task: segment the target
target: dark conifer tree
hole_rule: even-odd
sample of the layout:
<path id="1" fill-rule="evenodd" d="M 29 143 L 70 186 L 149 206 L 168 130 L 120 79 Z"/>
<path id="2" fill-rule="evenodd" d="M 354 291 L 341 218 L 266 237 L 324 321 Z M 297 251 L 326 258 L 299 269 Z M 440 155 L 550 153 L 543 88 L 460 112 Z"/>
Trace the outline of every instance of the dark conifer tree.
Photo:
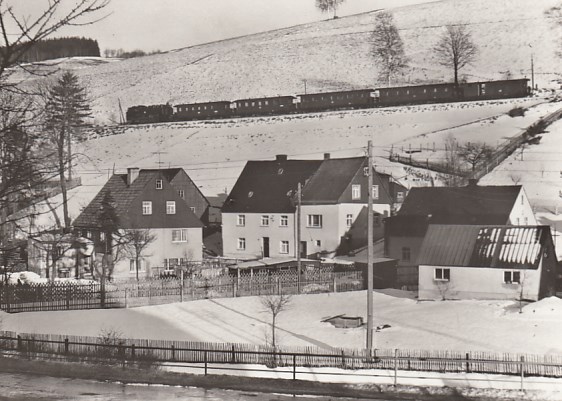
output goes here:
<path id="1" fill-rule="evenodd" d="M 87 118 L 92 114 L 85 89 L 79 84 L 78 77 L 71 72 L 65 72 L 53 85 L 49 87 L 46 94 L 45 115 L 45 125 L 57 153 L 57 164 L 63 200 L 64 228 L 68 230 L 70 226 L 70 219 L 68 214 L 66 181 L 65 170 L 68 170 L 67 179 L 72 180 L 72 141 L 82 139 L 82 129 L 86 124 Z"/>

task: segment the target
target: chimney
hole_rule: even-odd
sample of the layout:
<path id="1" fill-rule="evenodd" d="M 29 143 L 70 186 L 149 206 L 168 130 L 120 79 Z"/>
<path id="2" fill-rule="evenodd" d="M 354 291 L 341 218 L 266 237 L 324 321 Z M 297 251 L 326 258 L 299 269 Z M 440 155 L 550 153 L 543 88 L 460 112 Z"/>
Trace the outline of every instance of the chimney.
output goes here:
<path id="1" fill-rule="evenodd" d="M 276 156 L 276 161 L 287 161 L 287 157 L 288 158 L 286 154 L 279 154 L 277 155 Z"/>
<path id="2" fill-rule="evenodd" d="M 324 160 L 329 160 L 331 156 L 330 153 L 324 153 Z"/>
<path id="3" fill-rule="evenodd" d="M 478 180 L 476 179 L 469 179 L 468 181 L 468 185 L 469 187 L 473 187 L 477 186 Z"/>
<path id="4" fill-rule="evenodd" d="M 137 167 L 132 167 L 127 169 L 127 185 L 130 186 L 138 177 L 140 169 Z"/>

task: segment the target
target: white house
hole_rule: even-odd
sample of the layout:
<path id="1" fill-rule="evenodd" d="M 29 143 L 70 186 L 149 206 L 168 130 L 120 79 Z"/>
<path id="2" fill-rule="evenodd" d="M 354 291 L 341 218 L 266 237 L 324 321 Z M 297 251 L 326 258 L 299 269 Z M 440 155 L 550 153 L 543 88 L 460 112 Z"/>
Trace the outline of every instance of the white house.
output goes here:
<path id="1" fill-rule="evenodd" d="M 419 299 L 491 299 L 536 300 L 555 294 L 555 287 L 557 272 L 557 261 L 549 226 L 518 226 L 430 225 L 424 238 L 419 259 Z"/>
<path id="2" fill-rule="evenodd" d="M 91 239 L 95 245 L 94 259 L 107 252 L 114 254 L 119 250 L 114 247 L 113 240 L 107 241 L 112 236 L 104 230 L 103 220 L 104 198 L 110 195 L 112 207 L 116 215 L 116 225 L 120 231 L 128 230 L 145 231 L 155 238 L 141 251 L 139 265 L 136 264 L 136 257 L 131 250 L 122 253 L 122 257 L 115 263 L 112 276 L 116 278 L 135 278 L 138 270 L 140 276 L 152 276 L 160 269 L 179 266 L 189 261 L 201 261 L 203 248 L 202 239 L 202 223 L 196 215 L 194 209 L 171 183 L 169 177 L 173 176 L 166 170 L 140 170 L 136 168 L 129 168 L 127 174 L 114 174 L 73 223 L 75 231 L 83 237 Z"/>

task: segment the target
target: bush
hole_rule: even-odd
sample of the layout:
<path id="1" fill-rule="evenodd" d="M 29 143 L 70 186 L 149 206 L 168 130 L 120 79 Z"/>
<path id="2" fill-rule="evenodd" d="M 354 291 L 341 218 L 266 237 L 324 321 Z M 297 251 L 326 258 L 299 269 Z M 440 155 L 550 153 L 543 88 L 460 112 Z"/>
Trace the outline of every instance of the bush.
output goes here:
<path id="1" fill-rule="evenodd" d="M 511 117 L 521 117 L 525 115 L 526 109 L 522 107 L 515 107 L 508 112 L 508 115 Z"/>

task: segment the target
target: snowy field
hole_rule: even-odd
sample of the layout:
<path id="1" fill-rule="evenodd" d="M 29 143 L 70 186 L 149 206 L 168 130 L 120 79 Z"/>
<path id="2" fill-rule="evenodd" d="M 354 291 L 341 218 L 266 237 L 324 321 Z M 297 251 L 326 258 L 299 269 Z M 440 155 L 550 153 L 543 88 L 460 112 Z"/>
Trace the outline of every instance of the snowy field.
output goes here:
<path id="1" fill-rule="evenodd" d="M 516 301 L 451 301 L 417 302 L 412 293 L 395 290 L 385 290 L 374 292 L 374 306 L 375 326 L 387 324 L 392 326 L 375 333 L 376 348 L 424 349 L 549 354 L 562 354 L 562 346 L 558 338 L 562 328 L 562 299 L 550 298 L 524 306 L 521 314 Z M 10 315 L 2 314 L 2 329 L 21 332 L 54 333 L 97 336 L 102 329 L 119 331 L 127 338 L 139 338 L 264 344 L 269 333 L 269 315 L 264 312 L 258 296 L 232 299 L 217 299 L 128 309 L 23 313 Z M 366 317 L 366 291 L 348 293 L 293 296 L 290 310 L 279 314 L 278 333 L 279 344 L 317 346 L 321 348 L 340 347 L 363 348 L 365 343 L 365 328 L 339 329 L 321 321 L 326 318 L 342 314 Z"/>
<path id="2" fill-rule="evenodd" d="M 376 11 L 353 16 L 300 25 L 288 28 L 181 49 L 161 54 L 109 63 L 89 58 L 82 60 L 65 60 L 54 65 L 41 64 L 41 69 L 74 69 L 93 100 L 93 110 L 98 123 L 119 122 L 119 102 L 125 110 L 132 105 L 167 103 L 176 104 L 215 100 L 231 100 L 250 97 L 303 93 L 305 80 L 309 92 L 385 86 L 378 81 L 378 70 L 370 54 L 371 38 Z M 446 0 L 420 4 L 391 9 L 404 42 L 411 68 L 393 82 L 400 85 L 431 81 L 451 82 L 452 72 L 439 64 L 435 58 L 432 49 L 445 25 L 461 23 L 468 26 L 480 51 L 476 62 L 462 71 L 461 76 L 471 81 L 494 79 L 530 77 L 530 59 L 534 57 L 535 81 L 541 88 L 551 86 L 560 78 L 561 60 L 556 54 L 562 29 L 548 10 L 558 4 L 559 0 Z M 15 79 L 25 79 L 33 86 L 39 77 L 18 74 Z"/>

